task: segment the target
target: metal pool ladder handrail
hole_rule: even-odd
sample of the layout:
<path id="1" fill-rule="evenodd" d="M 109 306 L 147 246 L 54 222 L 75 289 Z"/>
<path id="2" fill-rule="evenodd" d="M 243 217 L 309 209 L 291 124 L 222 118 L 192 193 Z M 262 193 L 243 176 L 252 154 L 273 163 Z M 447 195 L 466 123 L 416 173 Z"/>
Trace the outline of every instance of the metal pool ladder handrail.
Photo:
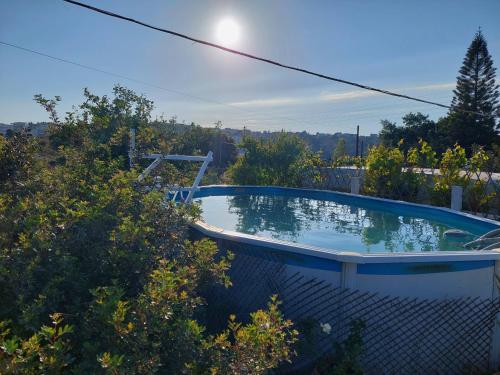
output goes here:
<path id="1" fill-rule="evenodd" d="M 466 248 L 475 248 L 479 250 L 492 250 L 500 247 L 500 228 L 497 228 L 486 233 L 481 236 L 475 240 L 462 245 Z"/>
<path id="2" fill-rule="evenodd" d="M 180 193 L 180 197 L 183 198 L 182 193 L 188 190 L 188 195 L 184 202 L 184 203 L 189 204 L 192 202 L 193 196 L 196 191 L 199 190 L 199 185 L 205 173 L 209 163 L 214 160 L 212 151 L 209 151 L 206 156 L 176 155 L 150 154 L 142 155 L 141 158 L 148 159 L 153 159 L 152 163 L 139 175 L 138 180 L 141 183 L 151 172 L 155 168 L 164 160 L 181 161 L 203 162 L 191 187 L 187 188 L 180 187 L 173 189 L 173 196 L 172 200 L 175 200 L 178 194 Z M 130 138 L 129 161 L 131 168 L 133 165 L 133 158 L 136 152 L 135 145 L 135 129 L 130 129 Z"/>

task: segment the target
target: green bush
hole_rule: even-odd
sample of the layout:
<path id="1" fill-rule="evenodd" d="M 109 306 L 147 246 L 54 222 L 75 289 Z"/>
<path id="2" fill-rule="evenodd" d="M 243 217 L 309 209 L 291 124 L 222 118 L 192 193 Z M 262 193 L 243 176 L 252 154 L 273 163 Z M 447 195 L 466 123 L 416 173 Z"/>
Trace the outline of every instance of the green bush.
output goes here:
<path id="1" fill-rule="evenodd" d="M 464 208 L 474 212 L 487 212 L 496 195 L 496 191 L 488 192 L 487 181 L 478 177 L 483 170 L 487 169 L 488 160 L 495 156 L 490 155 L 480 147 L 473 150 L 469 159 L 466 155 L 466 150 L 458 144 L 452 149 L 447 149 L 443 154 L 440 163 L 440 174 L 435 177 L 432 199 L 433 204 L 441 206 L 449 206 L 451 199 L 451 186 L 462 186 L 464 190 Z"/>
<path id="2" fill-rule="evenodd" d="M 267 309 L 253 313 L 251 323 L 242 327 L 232 319 L 228 330 L 217 336 L 208 335 L 199 320 L 204 310 L 203 292 L 214 285 L 231 286 L 227 274 L 232 256 L 219 256 L 215 243 L 207 240 L 187 242 L 187 224 L 198 215 L 195 209 L 166 202 L 162 193 L 155 191 L 147 192 L 137 181 L 138 172 L 127 168 L 128 129 L 136 127 L 142 150 L 155 149 L 161 142 L 148 126 L 152 104 L 144 98 L 117 86 L 114 98 L 98 97 L 87 92 L 82 114 L 71 114 L 61 122 L 55 110 L 56 101 L 49 101 L 39 96 L 36 100 L 49 110 L 53 122 L 49 130 L 50 150 L 24 133 L 0 139 L 0 323 L 0 374 L 90 374 L 98 373 L 121 374 L 173 374 L 190 372 L 220 374 L 234 373 L 234 364 L 250 369 L 252 374 L 260 374 L 292 357 L 296 333 L 278 311 L 277 302 L 274 298 Z M 245 348 L 245 355 L 240 355 L 241 348 Z M 224 345 L 218 345 L 224 336 Z"/>
<path id="3" fill-rule="evenodd" d="M 363 342 L 362 338 L 366 325 L 364 321 L 358 319 L 352 321 L 350 324 L 350 329 L 348 337 L 342 342 L 334 343 L 334 348 L 333 352 L 326 355 L 321 358 L 315 368 L 314 374 L 321 375 L 362 375 L 363 371 L 359 360 L 363 350 Z"/>
<path id="4" fill-rule="evenodd" d="M 283 132 L 275 138 L 269 140 L 257 139 L 250 137 L 245 137 L 240 146 L 244 150 L 245 154 L 237 159 L 236 163 L 229 169 L 228 173 L 233 183 L 244 185 L 270 185 L 298 187 L 307 184 L 311 184 L 320 179 L 320 174 L 318 168 L 322 163 L 318 154 L 314 154 L 309 151 L 304 141 L 297 136 Z"/>
<path id="5" fill-rule="evenodd" d="M 415 170 L 415 168 L 422 159 L 430 157 L 427 144 L 424 142 L 420 144 L 420 149 L 416 148 L 411 148 L 407 155 L 399 148 L 391 148 L 383 145 L 375 146 L 370 149 L 366 159 L 366 170 L 364 191 L 369 194 L 394 199 L 400 199 L 412 201 L 416 201 L 419 194 L 419 190 L 425 184 L 425 175 Z"/>
<path id="6" fill-rule="evenodd" d="M 451 186 L 456 185 L 465 186 L 467 182 L 465 176 L 460 173 L 465 168 L 467 160 L 465 149 L 457 145 L 452 149 L 448 148 L 442 155 L 439 165 L 440 175 L 435 178 L 432 199 L 433 204 L 441 206 L 449 206 L 451 198 Z"/>
<path id="7" fill-rule="evenodd" d="M 495 154 L 485 152 L 483 148 L 475 148 L 470 157 L 467 157 L 465 149 L 458 145 L 445 151 L 439 160 L 436 153 L 427 142 L 420 140 L 419 146 L 410 148 L 406 154 L 400 147 L 393 148 L 382 145 L 371 148 L 366 159 L 366 176 L 364 189 L 367 194 L 390 198 L 427 203 L 429 199 L 432 204 L 440 206 L 449 206 L 451 199 L 451 187 L 455 185 L 464 187 L 464 208 L 474 212 L 488 212 L 496 197 L 496 192 L 489 190 L 486 176 L 478 177 L 482 171 L 495 171 Z M 439 174 L 433 174 L 433 181 L 429 180 L 423 170 L 426 168 L 430 170 L 434 169 L 439 165 Z"/>

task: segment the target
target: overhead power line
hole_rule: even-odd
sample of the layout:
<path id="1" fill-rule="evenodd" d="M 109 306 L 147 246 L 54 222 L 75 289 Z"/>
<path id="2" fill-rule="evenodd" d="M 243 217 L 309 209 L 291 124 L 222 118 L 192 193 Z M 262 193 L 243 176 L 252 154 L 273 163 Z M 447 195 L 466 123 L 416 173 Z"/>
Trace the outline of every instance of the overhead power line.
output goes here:
<path id="1" fill-rule="evenodd" d="M 180 91 L 167 88 L 137 79 L 91 66 L 51 55 L 38 51 L 2 41 L 0 41 L 0 44 L 35 54 L 57 61 L 73 65 L 78 67 L 123 79 L 143 85 L 152 87 L 161 90 L 205 102 L 228 107 L 235 110 L 255 115 L 260 116 L 258 113 L 230 104 L 194 95 Z M 270 120 L 274 121 L 280 119 L 300 122 L 296 119 L 280 116 L 273 118 L 261 118 L 260 121 Z"/>
<path id="2" fill-rule="evenodd" d="M 305 125 L 317 125 L 319 121 L 311 121 L 319 115 L 332 114 L 335 112 L 330 111 L 314 113 L 312 118 L 310 114 L 305 119 L 286 117 L 278 114 L 272 117 L 262 117 L 260 113 L 242 108 L 232 104 L 221 102 L 180 91 L 167 88 L 148 82 L 120 74 L 115 73 L 92 66 L 55 56 L 7 42 L 0 41 L 0 45 L 2 45 L 10 47 L 51 59 L 55 61 L 68 64 L 107 75 L 138 83 L 142 85 L 151 87 L 168 92 L 200 101 L 227 107 L 234 110 L 237 110 L 248 115 L 254 115 L 252 116 L 240 119 L 244 122 L 249 121 L 270 121 L 285 120 L 292 121 L 298 124 Z M 374 116 L 372 115 L 364 116 L 355 116 L 357 120 Z M 337 114 L 334 119 L 342 118 L 350 115 L 349 114 L 341 115 Z M 390 105 L 381 106 L 374 107 L 375 108 L 389 108 Z M 331 121 L 331 118 L 326 119 Z"/>
<path id="3" fill-rule="evenodd" d="M 87 4 L 72 0 L 63 0 L 63 1 L 109 16 L 137 24 L 147 28 L 162 32 L 197 43 L 211 47 L 227 52 L 287 69 L 318 77 L 324 79 L 352 86 L 362 89 L 404 99 L 415 101 L 432 105 L 447 109 L 452 109 L 452 106 L 419 98 L 397 93 L 342 79 L 319 73 L 306 69 L 289 65 L 270 59 L 261 57 L 237 50 L 225 47 L 224 46 L 189 36 L 185 34 L 151 25 L 144 22 L 99 8 Z M 482 113 L 455 108 L 457 110 L 482 116 Z"/>
<path id="4" fill-rule="evenodd" d="M 239 108 L 226 103 L 218 102 L 213 100 L 200 97 L 194 95 L 179 91 L 162 87 L 154 84 L 119 74 L 104 70 L 88 65 L 82 64 L 77 62 L 54 56 L 41 52 L 6 42 L 0 41 L 0 45 L 1 44 L 15 48 L 21 50 L 32 53 L 55 60 L 61 62 L 69 64 L 108 75 L 138 83 L 143 85 L 150 86 L 162 90 L 184 96 L 196 99 L 201 101 L 208 102 L 215 104 L 229 106 L 235 109 L 242 110 Z"/>
<path id="5" fill-rule="evenodd" d="M 287 120 L 295 122 L 302 125 L 313 125 L 324 124 L 324 121 L 332 121 L 331 116 L 325 119 L 323 115 L 334 114 L 334 111 L 316 112 L 313 114 L 308 114 L 306 118 L 292 118 L 279 115 L 271 117 L 261 117 L 260 113 L 242 108 L 236 105 L 217 101 L 164 87 L 120 74 L 112 72 L 66 59 L 58 57 L 17 45 L 0 41 L 0 45 L 10 47 L 51 59 L 55 61 L 70 64 L 78 67 L 138 83 L 142 85 L 148 86 L 182 96 L 193 98 L 200 101 L 227 107 L 231 109 L 237 110 L 250 115 L 259 116 L 257 117 L 242 117 L 240 121 L 268 121 Z M 349 113 L 344 114 L 336 114 L 332 119 L 336 120 L 353 115 Z M 369 106 L 368 109 L 382 109 L 392 107 L 388 104 L 381 106 Z M 353 116 L 358 120 L 373 117 L 371 114 L 361 116 L 357 115 Z M 322 118 L 321 122 L 311 120 L 317 118 Z M 355 130 L 353 128 L 349 130 Z"/>

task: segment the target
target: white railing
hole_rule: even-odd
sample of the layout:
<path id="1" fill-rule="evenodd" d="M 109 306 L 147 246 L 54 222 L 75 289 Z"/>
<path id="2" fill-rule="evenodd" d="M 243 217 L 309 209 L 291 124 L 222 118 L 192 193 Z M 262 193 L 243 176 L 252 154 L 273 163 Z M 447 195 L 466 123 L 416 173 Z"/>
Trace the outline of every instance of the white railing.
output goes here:
<path id="1" fill-rule="evenodd" d="M 170 186 L 167 195 L 167 197 L 170 192 L 174 201 L 179 197 L 181 201 L 187 204 L 191 203 L 195 192 L 199 190 L 199 186 L 209 164 L 213 159 L 213 155 L 212 151 L 209 151 L 206 156 L 176 155 L 151 154 L 141 155 L 140 158 L 153 160 L 151 164 L 138 176 L 138 181 L 141 182 L 163 161 L 180 161 L 203 162 L 191 187 Z M 131 129 L 130 134 L 129 162 L 131 167 L 133 166 L 133 160 L 136 153 L 135 144 L 135 129 Z M 185 192 L 189 193 L 185 199 L 184 196 Z"/>

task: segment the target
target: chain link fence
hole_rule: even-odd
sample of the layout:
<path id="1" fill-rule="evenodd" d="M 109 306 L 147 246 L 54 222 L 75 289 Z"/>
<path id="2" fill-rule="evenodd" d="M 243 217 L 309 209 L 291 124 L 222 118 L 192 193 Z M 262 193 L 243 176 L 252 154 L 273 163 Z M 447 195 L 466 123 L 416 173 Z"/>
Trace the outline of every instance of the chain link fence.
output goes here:
<path id="1" fill-rule="evenodd" d="M 489 371 L 492 342 L 492 333 L 496 315 L 500 309 L 500 299 L 458 298 L 440 300 L 398 297 L 336 287 L 324 278 L 320 279 L 314 276 L 325 272 L 297 266 L 292 254 L 274 252 L 270 249 L 255 247 L 225 240 L 217 240 L 221 249 L 229 249 L 236 254 L 229 274 L 234 285 L 228 289 L 217 287 L 210 290 L 206 296 L 208 304 L 208 326 L 217 331 L 226 324 L 229 314 L 237 313 L 238 319 L 244 320 L 252 312 L 260 308 L 265 308 L 270 296 L 276 293 L 282 302 L 281 308 L 286 318 L 292 319 L 301 332 L 299 355 L 292 364 L 283 366 L 278 372 L 285 373 L 310 374 L 318 358 L 332 350 L 334 343 L 344 341 L 349 334 L 350 323 L 360 318 L 366 325 L 363 335 L 363 350 L 360 360 L 365 374 L 481 374 Z M 332 328 L 328 333 L 322 332 L 320 327 L 327 325 Z M 304 331 L 302 327 L 309 327 L 309 332 Z"/>

